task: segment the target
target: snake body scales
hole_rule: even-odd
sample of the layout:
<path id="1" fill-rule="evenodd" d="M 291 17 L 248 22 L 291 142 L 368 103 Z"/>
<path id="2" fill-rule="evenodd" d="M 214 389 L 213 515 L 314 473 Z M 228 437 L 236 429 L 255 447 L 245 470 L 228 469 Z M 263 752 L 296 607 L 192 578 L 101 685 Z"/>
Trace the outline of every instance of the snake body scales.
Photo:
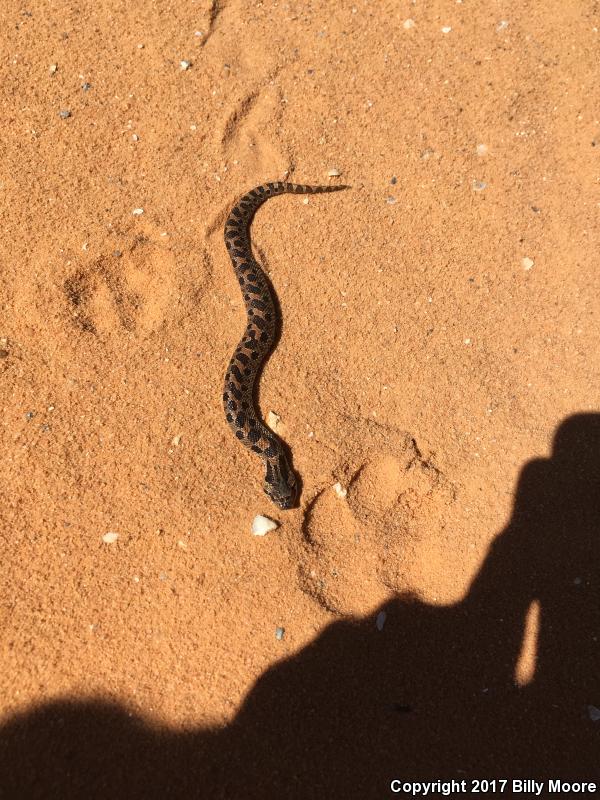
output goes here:
<path id="1" fill-rule="evenodd" d="M 265 469 L 264 492 L 280 509 L 289 509 L 296 505 L 298 497 L 298 483 L 282 440 L 262 422 L 255 400 L 256 385 L 262 367 L 276 340 L 279 322 L 275 301 L 268 279 L 252 255 L 249 229 L 256 210 L 271 197 L 285 193 L 308 194 L 331 192 L 346 188 L 342 185 L 310 186 L 280 182 L 272 182 L 256 187 L 242 196 L 232 210 L 225 224 L 224 234 L 226 246 L 243 295 L 247 316 L 247 327 L 232 356 L 225 376 L 223 398 L 226 419 L 234 434 L 240 442 L 263 460 Z"/>

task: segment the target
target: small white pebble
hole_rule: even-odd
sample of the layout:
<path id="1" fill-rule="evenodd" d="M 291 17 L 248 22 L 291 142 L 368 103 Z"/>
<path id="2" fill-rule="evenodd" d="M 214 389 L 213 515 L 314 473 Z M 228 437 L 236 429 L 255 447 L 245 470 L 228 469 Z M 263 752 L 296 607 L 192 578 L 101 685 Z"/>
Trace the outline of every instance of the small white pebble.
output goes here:
<path id="1" fill-rule="evenodd" d="M 471 339 L 469 338 L 465 338 L 464 340 L 464 344 L 466 345 L 470 345 L 471 343 Z"/>
<path id="2" fill-rule="evenodd" d="M 528 257 L 524 257 L 526 258 L 523 258 L 521 263 L 522 263 L 523 268 L 527 271 L 531 270 L 534 265 L 534 260 Z"/>
<path id="3" fill-rule="evenodd" d="M 186 60 L 181 60 L 180 63 L 180 68 L 183 72 L 184 71 L 188 70 L 191 66 L 191 62 L 190 62 Z"/>
<path id="4" fill-rule="evenodd" d="M 403 29 L 408 30 L 412 28 L 415 27 L 415 22 L 413 19 L 409 18 L 404 21 L 403 25 Z"/>
<path id="5" fill-rule="evenodd" d="M 183 540 L 178 540 L 177 545 L 183 550 L 187 550 L 187 543 Z"/>
<path id="6" fill-rule="evenodd" d="M 309 203 L 309 198 L 304 198 L 302 202 L 304 203 L 302 204 L 308 205 Z"/>
<path id="7" fill-rule="evenodd" d="M 265 516 L 257 515 L 252 522 L 251 533 L 257 536 L 264 536 L 269 532 L 278 528 L 278 523 Z"/>
<path id="8" fill-rule="evenodd" d="M 487 154 L 488 150 L 488 149 L 487 145 L 483 144 L 478 144 L 476 148 L 476 152 L 478 156 L 483 156 Z"/>
<path id="9" fill-rule="evenodd" d="M 119 534 L 115 532 L 106 532 L 108 533 L 104 534 L 102 538 L 104 543 L 109 544 L 111 544 L 117 541 L 119 537 Z"/>
<path id="10" fill-rule="evenodd" d="M 275 633 L 276 639 L 280 641 L 284 638 L 285 630 L 283 627 L 277 627 Z"/>
<path id="11" fill-rule="evenodd" d="M 278 427 L 281 420 L 280 416 L 273 411 L 269 411 L 266 420 L 268 425 L 272 430 L 276 431 Z"/>
<path id="12" fill-rule="evenodd" d="M 140 581 L 140 577 L 138 575 L 134 575 L 132 579 L 135 583 L 139 583 Z"/>
<path id="13" fill-rule="evenodd" d="M 392 196 L 388 196 L 386 199 L 386 203 L 389 204 L 394 204 L 398 201 L 397 200 L 396 198 Z"/>
<path id="14" fill-rule="evenodd" d="M 483 181 L 479 180 L 473 180 L 472 184 L 474 191 L 480 192 L 486 189 L 487 185 L 487 183 Z"/>
<path id="15" fill-rule="evenodd" d="M 341 484 L 338 481 L 333 487 L 335 492 L 338 497 L 344 499 L 347 495 L 347 489 L 343 488 Z"/>
<path id="16" fill-rule="evenodd" d="M 442 33 L 446 34 L 452 31 L 452 28 L 449 26 L 445 26 L 441 28 Z"/>
<path id="17" fill-rule="evenodd" d="M 144 213 L 144 209 L 142 208 L 134 208 L 132 212 L 133 215 L 138 216 L 142 215 Z"/>
<path id="18" fill-rule="evenodd" d="M 132 140 L 136 142 L 139 141 L 139 135 L 135 134 L 132 134 Z"/>
<path id="19" fill-rule="evenodd" d="M 49 72 L 51 75 L 55 74 L 58 68 L 59 67 L 55 64 L 51 64 L 49 68 Z"/>
<path id="20" fill-rule="evenodd" d="M 172 445 L 177 446 L 180 444 L 181 439 L 181 435 L 177 435 L 173 437 L 172 442 L 171 440 Z"/>
<path id="21" fill-rule="evenodd" d="M 587 709 L 589 717 L 592 721 L 596 722 L 600 720 L 600 709 L 593 705 L 588 705 Z"/>
<path id="22" fill-rule="evenodd" d="M 499 32 L 505 29 L 509 26 L 509 22 L 506 20 L 501 20 L 498 24 L 495 30 Z"/>
<path id="23" fill-rule="evenodd" d="M 376 621 L 376 626 L 378 631 L 382 631 L 386 620 L 387 615 L 385 611 L 381 611 L 377 616 Z"/>
<path id="24" fill-rule="evenodd" d="M 337 177 L 341 175 L 341 172 L 336 168 L 330 168 L 327 173 L 328 177 Z"/>

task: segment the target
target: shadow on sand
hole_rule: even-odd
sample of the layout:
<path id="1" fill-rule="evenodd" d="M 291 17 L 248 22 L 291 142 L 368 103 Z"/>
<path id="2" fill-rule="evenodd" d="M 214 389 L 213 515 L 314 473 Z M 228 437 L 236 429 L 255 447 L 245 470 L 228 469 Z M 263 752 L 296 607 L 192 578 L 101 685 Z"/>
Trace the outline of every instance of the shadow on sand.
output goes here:
<path id="1" fill-rule="evenodd" d="M 372 616 L 358 621 L 338 621 L 295 657 L 269 670 L 257 682 L 233 723 L 224 729 L 180 733 L 153 729 L 115 705 L 73 701 L 52 702 L 8 721 L 0 731 L 0 798 L 128 798 L 262 798 L 391 798 L 390 780 L 497 778 L 593 778 L 598 772 L 600 724 L 590 718 L 588 705 L 600 705 L 600 414 L 581 415 L 569 418 L 557 429 L 551 458 L 527 462 L 519 478 L 511 522 L 496 539 L 465 600 L 451 607 L 432 607 L 405 596 L 384 605 L 388 620 L 380 633 Z M 532 681 L 525 688 L 514 685 L 515 667 L 522 645 L 526 615 L 533 600 L 540 606 L 536 669 Z"/>

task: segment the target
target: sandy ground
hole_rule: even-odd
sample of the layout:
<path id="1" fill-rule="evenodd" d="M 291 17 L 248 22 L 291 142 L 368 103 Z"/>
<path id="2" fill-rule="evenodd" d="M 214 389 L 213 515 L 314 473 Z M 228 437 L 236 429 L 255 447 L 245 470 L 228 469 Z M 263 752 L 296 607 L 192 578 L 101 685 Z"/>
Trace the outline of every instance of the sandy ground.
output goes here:
<path id="1" fill-rule="evenodd" d="M 5 0 L 1 8 L 0 270 L 1 530 L 0 765 L 9 797 L 190 797 L 385 797 L 391 777 L 432 778 L 511 777 L 520 770 L 589 778 L 599 734 L 598 573 L 598 460 L 600 172 L 600 8 L 596 2 L 426 2 L 182 0 L 131 3 Z M 279 513 L 262 493 L 262 466 L 231 436 L 221 409 L 221 376 L 246 322 L 242 299 L 222 241 L 223 221 L 237 195 L 259 183 L 278 180 L 350 183 L 349 191 L 315 197 L 280 196 L 261 208 L 253 226 L 254 250 L 275 285 L 283 315 L 282 338 L 262 377 L 259 400 L 264 413 L 275 412 L 303 484 L 300 509 Z M 250 535 L 251 520 L 262 512 L 281 524 L 263 539 Z"/>

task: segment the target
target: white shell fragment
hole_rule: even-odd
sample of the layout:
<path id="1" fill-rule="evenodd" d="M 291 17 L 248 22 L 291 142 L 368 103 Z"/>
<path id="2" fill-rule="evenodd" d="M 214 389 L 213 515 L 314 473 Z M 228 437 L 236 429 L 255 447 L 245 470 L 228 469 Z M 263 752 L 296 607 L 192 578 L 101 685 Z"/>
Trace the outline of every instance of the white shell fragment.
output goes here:
<path id="1" fill-rule="evenodd" d="M 144 209 L 140 207 L 141 208 L 137 208 L 133 209 L 132 214 L 136 216 L 139 216 L 143 214 L 144 213 Z"/>
<path id="2" fill-rule="evenodd" d="M 524 257 L 526 258 L 523 258 L 521 263 L 522 263 L 523 268 L 527 271 L 531 270 L 534 265 L 534 260 L 528 257 Z"/>
<path id="3" fill-rule="evenodd" d="M 104 534 L 102 538 L 104 543 L 109 544 L 111 544 L 117 541 L 119 537 L 119 534 L 115 532 L 106 532 L 108 533 Z"/>
<path id="4" fill-rule="evenodd" d="M 265 516 L 257 515 L 252 522 L 251 533 L 257 536 L 264 536 L 269 532 L 278 528 L 278 523 Z"/>
<path id="5" fill-rule="evenodd" d="M 344 499 L 347 495 L 347 489 L 343 488 L 341 484 L 338 482 L 334 484 L 333 488 L 335 492 L 338 497 Z"/>
<path id="6" fill-rule="evenodd" d="M 328 177 L 338 177 L 341 175 L 340 171 L 336 168 L 330 168 L 327 173 Z"/>

